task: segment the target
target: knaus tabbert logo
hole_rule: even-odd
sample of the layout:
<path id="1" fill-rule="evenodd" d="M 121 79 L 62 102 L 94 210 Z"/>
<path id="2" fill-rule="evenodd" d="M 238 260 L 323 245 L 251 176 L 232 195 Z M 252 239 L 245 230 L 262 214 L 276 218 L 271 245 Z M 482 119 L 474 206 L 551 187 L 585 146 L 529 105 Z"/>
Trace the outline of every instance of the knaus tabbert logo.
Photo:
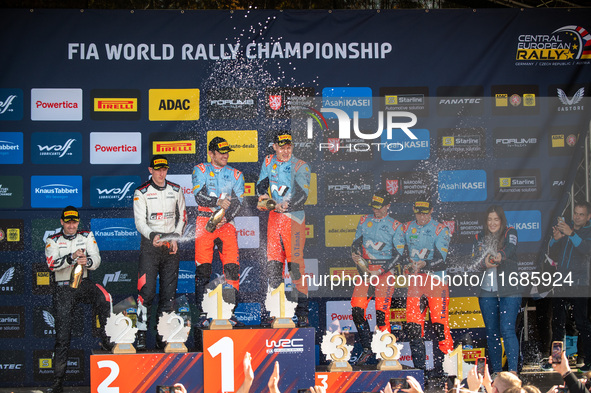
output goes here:
<path id="1" fill-rule="evenodd" d="M 397 111 L 378 111 L 378 130 L 370 134 L 367 134 L 360 131 L 359 122 L 359 112 L 354 112 L 353 127 L 354 134 L 359 138 L 365 140 L 373 140 L 381 137 L 384 130 L 384 117 L 386 124 L 386 134 L 388 140 L 392 139 L 393 130 L 398 129 L 402 130 L 410 140 L 417 140 L 416 135 L 410 130 L 418 121 L 417 117 L 413 112 Z M 312 108 L 308 108 L 306 112 L 309 116 L 307 120 L 307 139 L 313 139 L 313 131 L 314 121 L 321 126 L 328 128 L 327 123 L 322 113 L 332 113 L 336 115 L 338 119 L 338 140 L 343 139 L 351 139 L 351 120 L 348 114 L 344 110 L 336 108 L 321 108 L 320 112 Z M 400 151 L 405 147 L 400 143 L 365 143 L 365 142 L 346 145 L 339 142 L 336 148 L 334 139 L 328 143 L 319 143 L 319 151 L 326 150 L 333 151 L 336 149 L 346 149 L 350 151 L 367 151 L 375 147 L 378 151 L 382 148 L 392 151 Z M 410 118 L 410 121 L 404 122 L 395 122 L 394 118 L 402 118 Z"/>

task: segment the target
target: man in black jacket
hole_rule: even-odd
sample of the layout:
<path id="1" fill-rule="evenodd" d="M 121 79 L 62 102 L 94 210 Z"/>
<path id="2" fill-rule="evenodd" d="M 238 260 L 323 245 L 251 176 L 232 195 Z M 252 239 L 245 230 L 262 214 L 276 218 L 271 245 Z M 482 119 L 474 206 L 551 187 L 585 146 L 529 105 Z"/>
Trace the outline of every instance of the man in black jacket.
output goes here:
<path id="1" fill-rule="evenodd" d="M 575 204 L 572 225 L 567 224 L 561 217 L 553 228 L 553 236 L 549 244 L 551 257 L 557 264 L 557 269 L 562 275 L 562 286 L 554 287 L 552 330 L 552 341 L 563 341 L 565 333 L 565 313 L 566 307 L 569 303 L 573 306 L 573 310 L 576 326 L 579 332 L 579 339 L 582 343 L 583 354 L 579 354 L 585 358 L 585 363 L 580 371 L 591 371 L 591 323 L 588 318 L 587 304 L 590 279 L 591 245 L 591 206 L 588 202 L 579 202 Z"/>

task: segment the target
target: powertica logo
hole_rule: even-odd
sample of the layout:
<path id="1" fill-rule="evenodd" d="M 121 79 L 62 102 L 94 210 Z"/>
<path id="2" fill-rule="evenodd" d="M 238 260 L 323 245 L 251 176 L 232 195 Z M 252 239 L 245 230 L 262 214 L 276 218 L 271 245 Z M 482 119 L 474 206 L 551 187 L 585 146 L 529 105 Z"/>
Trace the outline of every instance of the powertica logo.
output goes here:
<path id="1" fill-rule="evenodd" d="M 516 60 L 536 62 L 545 61 L 556 61 L 579 60 L 591 59 L 591 36 L 583 27 L 574 25 L 569 25 L 558 28 L 549 34 L 541 34 L 537 33 L 529 34 L 522 34 L 517 37 L 517 41 Z"/>
<path id="2" fill-rule="evenodd" d="M 82 106 L 82 89 L 47 89 L 41 88 L 39 89 L 31 89 L 31 120 L 36 121 L 81 121 L 83 117 Z"/>
<path id="3" fill-rule="evenodd" d="M 82 206 L 82 176 L 31 176 L 31 206 L 42 208 L 63 208 L 63 206 L 68 204 L 79 207 Z"/>

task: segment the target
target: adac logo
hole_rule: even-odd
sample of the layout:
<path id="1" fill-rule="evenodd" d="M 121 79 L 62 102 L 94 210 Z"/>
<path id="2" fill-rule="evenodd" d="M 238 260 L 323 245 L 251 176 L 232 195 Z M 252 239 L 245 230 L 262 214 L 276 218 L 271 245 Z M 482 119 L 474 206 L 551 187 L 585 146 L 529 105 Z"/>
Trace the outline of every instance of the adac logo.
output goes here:
<path id="1" fill-rule="evenodd" d="M 149 89 L 149 121 L 190 121 L 199 119 L 199 105 L 200 93 L 199 89 Z"/>
<path id="2" fill-rule="evenodd" d="M 152 145 L 153 149 L 153 154 L 164 154 L 168 155 L 173 154 L 196 154 L 196 144 L 195 140 L 179 140 L 177 141 L 154 141 Z"/>
<path id="3" fill-rule="evenodd" d="M 91 115 L 91 119 L 96 120 L 140 120 L 141 94 L 139 90 L 129 89 L 118 89 L 114 90 L 100 89 L 91 90 L 91 100 L 92 104 Z"/>
<path id="4" fill-rule="evenodd" d="M 557 29 L 549 34 L 540 34 L 535 32 L 532 34 L 522 34 L 518 36 L 517 43 L 516 60 L 523 61 L 554 61 L 577 60 L 591 59 L 591 36 L 583 27 L 574 25 L 568 25 Z"/>

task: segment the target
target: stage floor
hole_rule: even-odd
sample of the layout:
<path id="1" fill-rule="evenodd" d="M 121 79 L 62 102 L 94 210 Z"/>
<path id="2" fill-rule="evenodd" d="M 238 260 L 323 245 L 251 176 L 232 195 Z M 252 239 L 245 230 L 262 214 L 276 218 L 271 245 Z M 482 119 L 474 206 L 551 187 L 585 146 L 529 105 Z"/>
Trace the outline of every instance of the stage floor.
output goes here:
<path id="1" fill-rule="evenodd" d="M 524 383 L 525 384 L 531 384 L 539 388 L 542 393 L 547 392 L 553 385 L 557 385 L 562 382 L 560 376 L 556 373 L 552 371 L 540 371 L 538 366 L 532 366 L 526 365 L 520 376 Z M 48 387 L 29 388 L 0 388 L 0 393 L 44 393 Z M 75 387 L 71 387 L 65 386 L 64 391 L 66 393 L 90 393 L 90 387 L 85 387 L 81 386 Z M 425 393 L 442 393 L 443 389 L 428 388 Z M 260 393 L 258 392 L 251 392 L 254 393 Z"/>

